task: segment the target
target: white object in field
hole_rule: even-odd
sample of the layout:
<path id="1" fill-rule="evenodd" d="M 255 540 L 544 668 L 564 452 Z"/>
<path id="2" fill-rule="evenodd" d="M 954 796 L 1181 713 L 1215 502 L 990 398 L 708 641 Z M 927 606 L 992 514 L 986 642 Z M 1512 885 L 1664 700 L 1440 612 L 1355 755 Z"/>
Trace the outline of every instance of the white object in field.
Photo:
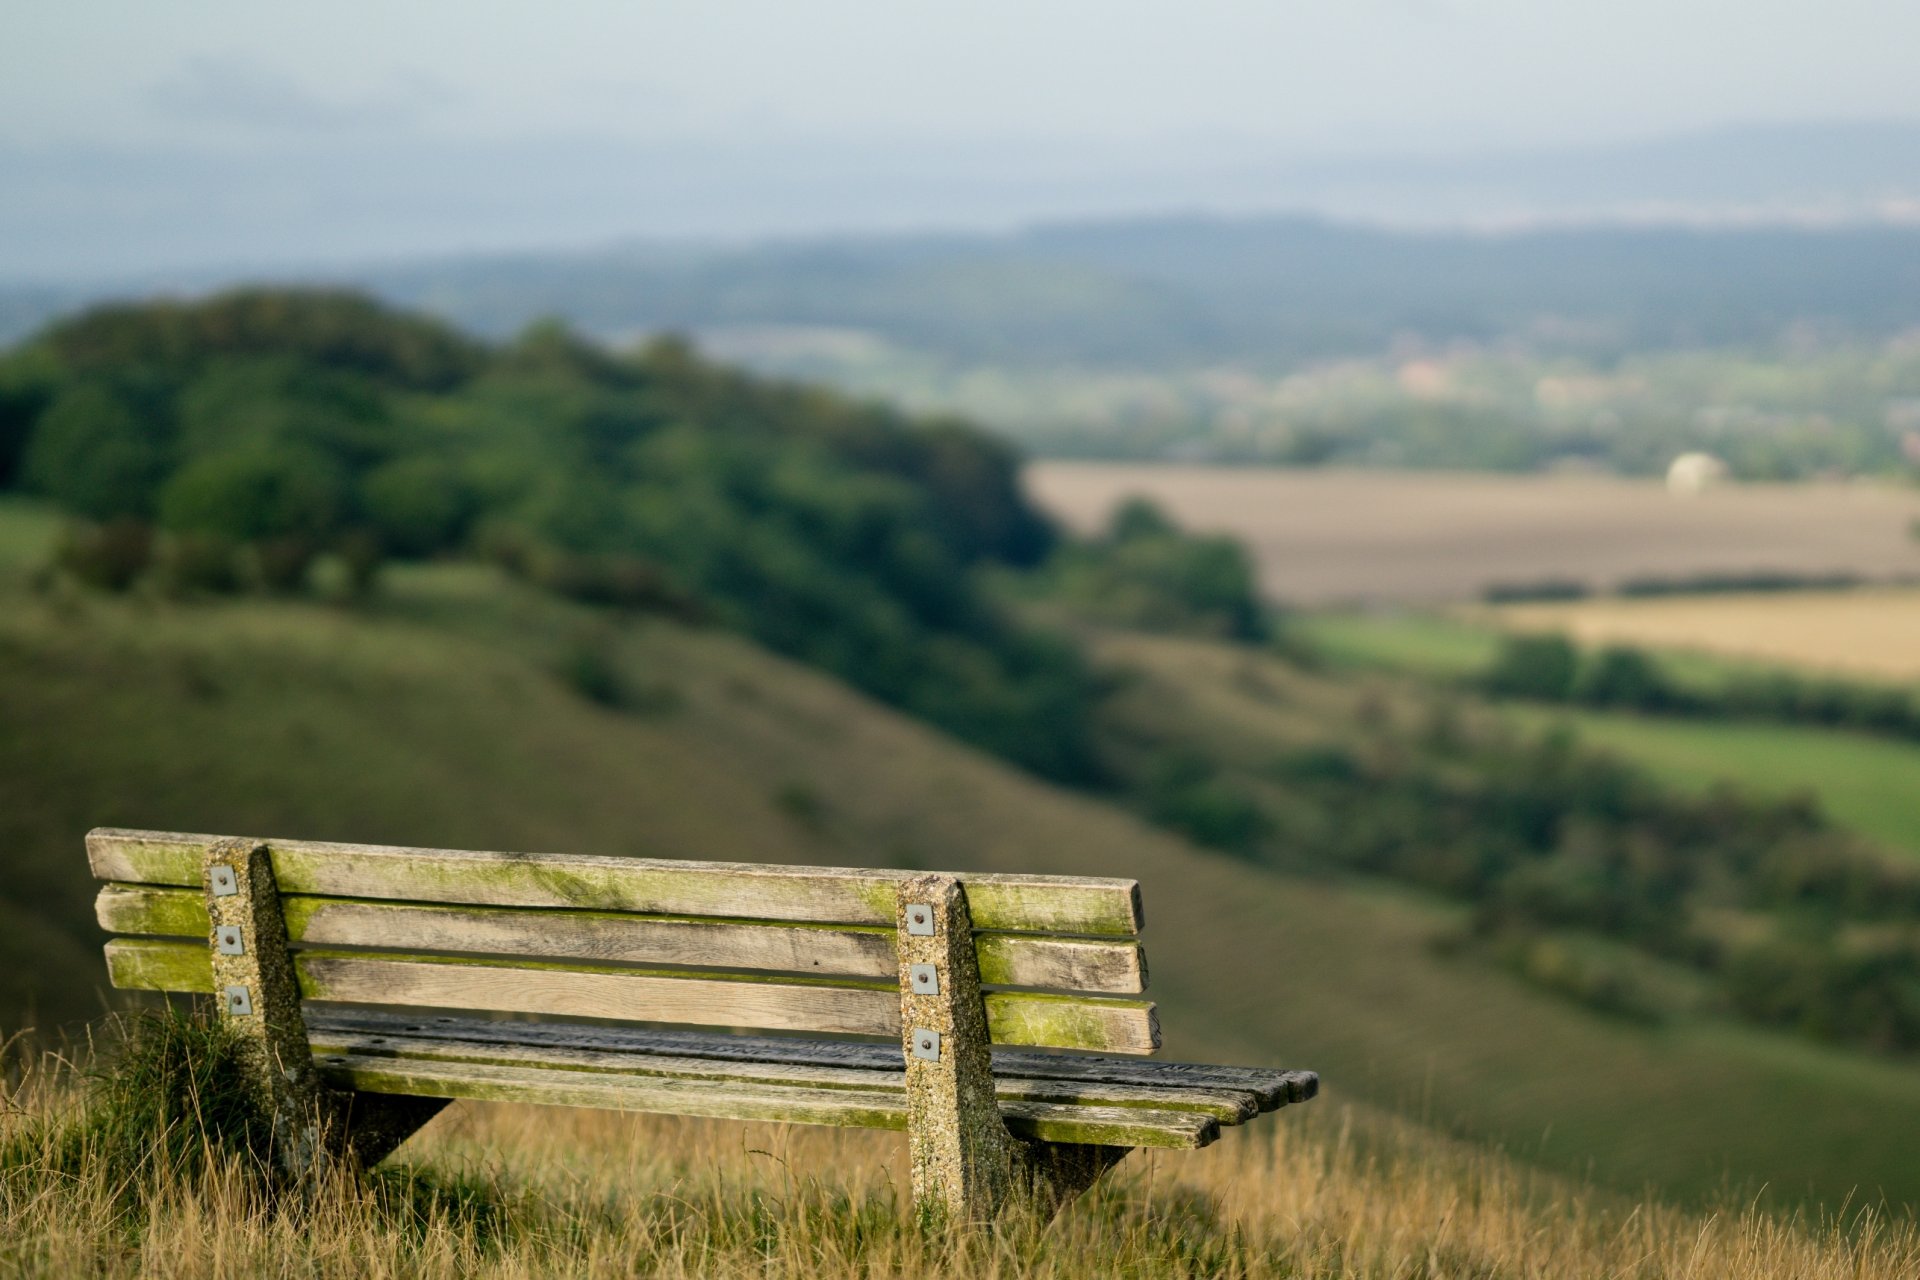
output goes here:
<path id="1" fill-rule="evenodd" d="M 1729 475 L 1729 468 L 1723 460 L 1707 452 L 1693 451 L 1678 455 L 1669 466 L 1666 477 L 1667 488 L 1672 493 L 1682 495 L 1695 495 L 1726 480 Z"/>

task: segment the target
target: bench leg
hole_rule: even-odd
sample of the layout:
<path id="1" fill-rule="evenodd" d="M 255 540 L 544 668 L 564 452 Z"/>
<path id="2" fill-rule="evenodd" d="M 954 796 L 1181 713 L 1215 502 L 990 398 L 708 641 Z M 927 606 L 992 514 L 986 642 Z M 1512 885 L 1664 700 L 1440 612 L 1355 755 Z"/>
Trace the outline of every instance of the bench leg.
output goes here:
<path id="1" fill-rule="evenodd" d="M 989 1034 L 964 887 L 951 876 L 921 875 L 901 884 L 897 921 L 912 1188 L 917 1213 L 924 1222 L 987 1224 L 1014 1200 L 1026 1200 L 1042 1213 L 1052 1213 L 1077 1196 L 1126 1154 L 1127 1148 L 1023 1141 L 1010 1133 L 1001 1118 L 994 1090 Z"/>
<path id="2" fill-rule="evenodd" d="M 216 1007 L 223 1022 L 237 1034 L 245 1084 L 272 1123 L 274 1174 L 283 1184 L 311 1188 L 341 1159 L 365 1169 L 394 1149 L 445 1105 L 441 1100 L 344 1095 L 323 1086 L 315 1072 L 278 893 L 265 843 L 229 838 L 212 844 L 203 863 L 203 880 L 210 921 L 209 945 Z"/>
<path id="3" fill-rule="evenodd" d="M 1093 1186 L 1103 1174 L 1118 1164 L 1132 1148 L 1073 1143 L 1023 1142 L 1032 1198 L 1043 1212 L 1055 1213 Z"/>

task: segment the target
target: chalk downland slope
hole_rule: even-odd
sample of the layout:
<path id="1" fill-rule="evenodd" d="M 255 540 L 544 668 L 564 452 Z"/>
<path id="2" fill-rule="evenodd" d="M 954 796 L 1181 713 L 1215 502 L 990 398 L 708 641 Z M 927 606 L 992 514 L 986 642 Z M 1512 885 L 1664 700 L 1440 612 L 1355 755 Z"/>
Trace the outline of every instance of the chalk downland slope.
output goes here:
<path id="1" fill-rule="evenodd" d="M 1436 958 L 1429 942 L 1458 918 L 1407 894 L 1282 876 L 1199 850 L 1093 799 L 1043 784 L 729 634 L 645 620 L 623 622 L 523 589 L 477 567 L 438 566 L 395 572 L 376 601 L 361 609 L 257 599 L 190 605 L 33 590 L 28 584 L 52 526 L 12 510 L 0 538 L 0 830 L 9 872 L 0 888 L 0 962 L 8 1024 L 92 1013 L 104 979 L 81 838 L 95 824 L 270 834 L 376 842 L 1138 877 L 1145 889 L 1149 956 L 1171 1056 L 1309 1067 L 1322 1071 L 1332 1112 L 1344 1097 L 1416 1113 L 1455 1132 L 1623 1187 L 1694 1196 L 1765 1182 L 1783 1197 L 1920 1199 L 1909 1136 L 1920 1124 L 1920 1077 L 1908 1067 L 1711 1024 L 1656 1031 L 1590 1014 L 1479 966 Z M 1369 695 L 1242 649 L 1142 640 L 1113 655 L 1149 671 L 1170 702 L 1214 716 L 1250 744 L 1304 731 L 1315 710 Z M 590 698 L 570 675 L 585 659 L 597 673 Z M 1276 696 L 1249 700 L 1249 679 Z"/>

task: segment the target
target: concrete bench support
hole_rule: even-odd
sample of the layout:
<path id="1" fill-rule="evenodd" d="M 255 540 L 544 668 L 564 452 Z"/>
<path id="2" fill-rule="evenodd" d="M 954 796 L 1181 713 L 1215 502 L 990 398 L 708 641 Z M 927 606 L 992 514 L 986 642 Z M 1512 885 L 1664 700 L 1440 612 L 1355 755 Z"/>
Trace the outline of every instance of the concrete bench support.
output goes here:
<path id="1" fill-rule="evenodd" d="M 1009 1201 L 1024 1197 L 1040 1212 L 1052 1213 L 1083 1191 L 1124 1156 L 1129 1148 L 1023 1140 L 1009 1133 L 997 1105 L 986 1013 L 965 890 L 955 877 L 931 874 L 910 878 L 900 887 L 898 917 L 903 1050 L 905 1056 L 912 1187 L 917 1211 L 923 1221 L 978 1224 L 992 1221 Z"/>
<path id="2" fill-rule="evenodd" d="M 236 1036 L 241 1068 L 256 1105 L 272 1120 L 275 1175 L 295 1187 L 311 1188 L 341 1159 L 363 1169 L 383 1158 L 447 1104 L 445 1099 L 340 1093 L 324 1088 L 315 1070 L 284 918 L 266 844 L 258 840 L 222 839 L 209 846 L 203 866 L 214 1001 L 220 1019 Z"/>

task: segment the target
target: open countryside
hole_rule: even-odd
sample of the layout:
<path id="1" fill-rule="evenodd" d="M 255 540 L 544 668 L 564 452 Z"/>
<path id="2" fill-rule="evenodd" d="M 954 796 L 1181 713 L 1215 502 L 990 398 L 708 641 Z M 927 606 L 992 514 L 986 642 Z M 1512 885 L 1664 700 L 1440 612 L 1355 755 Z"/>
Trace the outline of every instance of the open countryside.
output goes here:
<path id="1" fill-rule="evenodd" d="M 1510 605 L 1495 611 L 1502 624 L 1517 628 L 1562 631 L 1587 644 L 1627 644 L 1703 651 L 1737 658 L 1762 660 L 1883 679 L 1920 680 L 1920 589 L 1870 589 L 1634 599 L 1601 598 L 1575 602 Z"/>
<path id="2" fill-rule="evenodd" d="M 1894 738 L 1813 725 L 1679 718 L 1597 708 L 1512 704 L 1507 714 L 1535 729 L 1559 724 L 1574 729 L 1582 741 L 1630 760 L 1672 785 L 1700 792 L 1730 784 L 1752 794 L 1783 798 L 1811 793 L 1831 820 L 1893 851 L 1920 858 L 1920 745 Z M 1446 687 L 1473 687 L 1496 660 L 1505 635 L 1551 630 L 1562 612 L 1544 607 L 1510 606 L 1494 609 L 1476 606 L 1434 611 L 1322 610 L 1297 614 L 1292 625 L 1296 637 L 1334 667 L 1359 671 L 1389 672 Z M 1693 687 L 1718 687 L 1735 678 L 1761 679 L 1796 672 L 1817 680 L 1833 663 L 1764 663 L 1710 654 L 1703 646 L 1666 648 L 1653 641 L 1650 655 L 1669 676 Z M 1755 609 L 1770 604 L 1790 616 L 1800 600 L 1829 594 L 1842 602 L 1892 597 L 1893 593 L 1783 593 L 1752 598 Z M 1719 597 L 1690 597 L 1672 601 L 1711 612 Z M 1617 602 L 1593 601 L 1596 612 Z"/>
<path id="3" fill-rule="evenodd" d="M 1274 599 L 1299 604 L 1358 602 L 1433 604 L 1477 599 L 1490 588 L 1562 580 L 1602 590 L 1634 578 L 1680 579 L 1702 575 L 1762 572 L 1890 578 L 1920 576 L 1920 544 L 1909 531 L 1920 512 L 1920 492 L 1871 482 L 1729 485 L 1692 496 L 1674 496 L 1657 480 L 1581 475 L 1513 475 L 1334 469 L 1295 469 L 1046 461 L 1029 466 L 1026 483 L 1037 500 L 1079 529 L 1094 528 L 1129 495 L 1146 495 L 1186 527 L 1240 538 L 1256 556 L 1263 588 Z"/>

